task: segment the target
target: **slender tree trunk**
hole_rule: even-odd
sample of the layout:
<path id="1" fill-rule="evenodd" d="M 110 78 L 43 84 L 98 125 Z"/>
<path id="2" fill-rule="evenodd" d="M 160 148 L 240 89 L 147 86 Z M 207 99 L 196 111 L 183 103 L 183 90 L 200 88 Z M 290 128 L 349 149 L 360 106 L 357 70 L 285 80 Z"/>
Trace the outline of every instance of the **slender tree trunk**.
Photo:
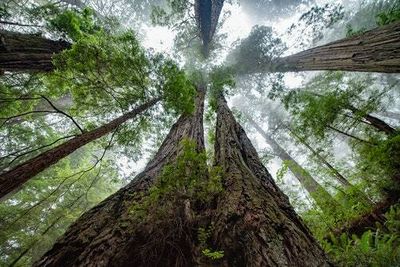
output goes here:
<path id="1" fill-rule="evenodd" d="M 290 56 L 279 59 L 275 62 L 274 67 L 270 71 L 284 72 L 295 71 L 325 70 L 337 70 L 350 71 L 373 72 L 396 73 L 400 72 L 400 22 L 396 22 L 389 25 L 380 27 L 366 32 L 360 35 L 343 39 L 321 46 L 316 47 Z"/>
<path id="2" fill-rule="evenodd" d="M 343 135 L 349 138 L 359 141 L 359 142 L 367 144 L 373 146 L 377 145 L 377 144 L 367 140 L 365 140 L 359 137 L 355 136 L 343 131 L 336 128 L 330 125 L 325 126 L 333 131 Z"/>
<path id="3" fill-rule="evenodd" d="M 297 134 L 291 129 L 287 128 L 293 136 L 297 138 L 300 142 L 310 150 L 313 155 L 317 157 L 318 160 L 330 170 L 335 177 L 337 181 L 345 187 L 348 188 L 353 186 L 340 172 L 327 161 L 324 157 L 320 155 L 320 153 L 315 150 L 306 142 L 304 138 L 301 137 Z"/>
<path id="4" fill-rule="evenodd" d="M 339 183 L 341 184 L 346 188 L 350 189 L 355 192 L 360 199 L 360 201 L 361 201 L 367 205 L 373 205 L 374 203 L 362 192 L 354 188 L 354 187 L 341 173 L 322 156 L 307 143 L 306 140 L 298 135 L 293 131 L 289 128 L 288 128 L 292 135 L 296 137 L 300 142 L 310 150 L 313 155 L 317 157 L 317 158 L 323 165 L 327 167 Z"/>
<path id="5" fill-rule="evenodd" d="M 315 201 L 321 209 L 329 212 L 333 210 L 331 209 L 340 206 L 325 189 L 302 167 L 270 136 L 253 120 L 249 116 L 245 115 L 251 124 L 264 138 L 266 142 L 270 145 L 274 152 L 280 159 L 288 164 L 289 169 Z"/>
<path id="6" fill-rule="evenodd" d="M 224 251 L 224 260 L 222 266 L 330 266 L 329 262 L 309 230 L 296 214 L 290 205 L 288 199 L 275 184 L 271 176 L 260 161 L 256 151 L 240 125 L 236 122 L 223 97 L 220 97 L 218 101 L 215 150 L 215 164 L 221 167 L 224 173 L 223 178 L 225 189 L 218 200 L 216 213 L 213 217 L 213 236 L 214 246 Z"/>
<path id="7" fill-rule="evenodd" d="M 196 109 L 193 115 L 182 115 L 173 126 L 155 156 L 147 165 L 144 171 L 138 175 L 132 182 L 87 212 L 71 225 L 65 234 L 34 266 L 165 266 L 190 266 L 193 261 L 191 248 L 193 240 L 186 239 L 180 230 L 184 229 L 189 233 L 193 229 L 188 229 L 181 224 L 186 219 L 178 215 L 170 217 L 173 222 L 170 225 L 156 222 L 139 226 L 137 222 L 132 219 L 131 207 L 140 200 L 161 173 L 165 165 L 173 163 L 180 153 L 180 143 L 183 139 L 187 138 L 195 141 L 199 152 L 204 150 L 203 116 L 203 108 L 205 92 L 200 90 L 196 102 Z M 149 255 L 143 252 L 151 250 Z M 172 234 L 168 231 L 179 231 Z M 175 223 L 179 220 L 179 226 Z"/>
<path id="8" fill-rule="evenodd" d="M 68 42 L 60 40 L 58 41 L 50 40 L 34 34 L 25 34 L 0 30 L 0 70 L 7 71 L 51 71 L 54 67 L 52 63 L 52 57 L 63 50 L 67 49 L 71 46 Z"/>
<path id="9" fill-rule="evenodd" d="M 148 109 L 157 103 L 161 98 L 157 98 L 150 101 L 117 118 L 110 122 L 102 126 L 88 132 L 79 135 L 47 151 L 46 151 L 6 172 L 0 174 L 0 199 L 3 199 L 7 195 L 18 190 L 26 182 L 42 171 L 69 155 L 76 150 L 81 147 L 113 131 L 123 123 Z"/>

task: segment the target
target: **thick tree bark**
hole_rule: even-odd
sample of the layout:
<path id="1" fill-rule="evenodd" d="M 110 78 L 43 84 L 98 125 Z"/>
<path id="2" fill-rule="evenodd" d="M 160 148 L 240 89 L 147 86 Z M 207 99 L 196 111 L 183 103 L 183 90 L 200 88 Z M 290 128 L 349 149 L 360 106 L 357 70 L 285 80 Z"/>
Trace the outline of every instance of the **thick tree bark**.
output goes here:
<path id="1" fill-rule="evenodd" d="M 302 167 L 270 136 L 253 120 L 248 115 L 247 118 L 253 127 L 262 135 L 266 142 L 270 145 L 274 152 L 281 160 L 286 162 L 290 170 L 297 179 L 315 201 L 319 207 L 323 210 L 327 210 L 332 211 L 332 208 L 338 207 L 339 205 L 327 191 Z"/>
<path id="2" fill-rule="evenodd" d="M 209 53 L 209 45 L 215 33 L 217 26 L 220 14 L 223 6 L 224 0 L 195 0 L 195 14 L 197 26 L 200 32 L 200 36 L 203 44 L 203 54 L 207 57 Z"/>
<path id="3" fill-rule="evenodd" d="M 256 151 L 242 128 L 235 120 L 224 99 L 220 97 L 218 101 L 217 127 L 215 149 L 215 164 L 223 168 L 223 178 L 225 189 L 218 200 L 216 213 L 213 217 L 213 235 L 214 245 L 225 254 L 223 266 L 327 266 L 331 265 L 316 241 L 302 221 L 296 214 L 290 205 L 288 199 L 275 184 L 271 176 L 260 161 Z"/>
<path id="4" fill-rule="evenodd" d="M 23 184 L 36 175 L 70 154 L 79 148 L 111 132 L 123 123 L 148 109 L 157 103 L 161 98 L 156 98 L 142 105 L 102 126 L 88 132 L 83 133 L 47 151 L 46 151 L 6 172 L 0 174 L 0 199 L 2 199 L 9 194 L 18 190 Z"/>
<path id="5" fill-rule="evenodd" d="M 173 126 L 155 156 L 147 165 L 144 171 L 138 175 L 132 182 L 105 200 L 78 219 L 46 254 L 33 266 L 164 266 L 190 266 L 192 261 L 191 244 L 192 240 L 188 240 L 182 232 L 175 232 L 169 235 L 168 230 L 178 231 L 182 230 L 175 223 L 168 226 L 172 229 L 167 229 L 165 225 L 156 223 L 138 227 L 138 223 L 132 219 L 131 209 L 135 202 L 140 200 L 161 173 L 165 165 L 174 162 L 180 152 L 180 142 L 187 138 L 195 141 L 199 152 L 204 150 L 203 115 L 203 108 L 205 92 L 201 90 L 196 100 L 196 109 L 194 115 L 182 115 Z M 158 247 L 150 255 L 143 253 L 147 248 Z M 175 222 L 182 217 L 172 216 L 171 220 Z M 189 231 L 193 230 L 184 228 Z"/>
<path id="6" fill-rule="evenodd" d="M 0 70 L 5 71 L 49 71 L 53 70 L 52 57 L 63 50 L 70 48 L 71 44 L 65 41 L 60 40 L 58 41 L 50 40 L 34 34 L 25 34 L 0 30 Z"/>
<path id="7" fill-rule="evenodd" d="M 272 68 L 266 67 L 271 71 L 281 72 L 298 71 L 325 70 L 338 70 L 349 71 L 372 72 L 397 73 L 400 72 L 400 22 L 396 22 L 389 25 L 380 27 L 366 32 L 360 35 L 344 39 L 303 51 L 293 55 L 279 59 L 274 63 Z"/>

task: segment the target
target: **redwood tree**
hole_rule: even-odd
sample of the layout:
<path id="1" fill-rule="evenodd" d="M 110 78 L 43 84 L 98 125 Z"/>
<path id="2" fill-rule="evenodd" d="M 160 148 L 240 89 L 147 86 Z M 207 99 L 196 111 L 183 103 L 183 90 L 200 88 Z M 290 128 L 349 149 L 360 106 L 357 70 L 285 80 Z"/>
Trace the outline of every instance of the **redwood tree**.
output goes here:
<path id="1" fill-rule="evenodd" d="M 72 153 L 81 147 L 93 141 L 102 137 L 116 129 L 126 121 L 134 118 L 156 104 L 160 99 L 159 97 L 141 105 L 129 112 L 117 118 L 106 124 L 87 132 L 85 132 L 57 146 L 42 153 L 37 156 L 22 163 L 10 170 L 0 174 L 0 200 L 12 192 L 16 192 L 23 184 L 36 175 L 44 170 Z"/>
<path id="2" fill-rule="evenodd" d="M 226 256 L 224 266 L 326 266 L 330 265 L 322 250 L 300 218 L 296 214 L 290 205 L 288 199 L 275 184 L 271 176 L 261 162 L 255 150 L 243 129 L 235 120 L 224 98 L 220 96 L 218 100 L 215 152 L 215 164 L 222 167 L 224 175 L 224 190 L 219 197 L 216 210 L 213 216 L 214 226 L 213 240 L 218 248 L 224 250 Z"/>
<path id="3" fill-rule="evenodd" d="M 179 217 L 179 212 L 170 218 L 171 225 L 166 222 L 159 224 L 137 226 L 141 223 L 133 221 L 134 214 L 131 213 L 132 206 L 141 199 L 162 172 L 164 166 L 173 162 L 180 153 L 179 143 L 186 138 L 194 140 L 200 153 L 204 148 L 203 118 L 204 90 L 200 90 L 196 100 L 196 109 L 192 115 L 182 115 L 173 126 L 155 156 L 147 165 L 144 171 L 135 177 L 132 182 L 87 212 L 70 227 L 65 234 L 43 257 L 35 266 L 72 266 L 85 265 L 108 266 L 154 266 L 161 263 L 165 266 L 186 266 L 181 261 L 193 262 L 190 243 L 186 236 L 176 228 L 176 224 L 180 219 L 185 220 L 184 216 Z M 150 247 L 155 249 L 150 255 L 143 252 Z M 165 247 L 158 248 L 158 243 Z M 179 232 L 170 232 L 175 230 Z"/>
<path id="4" fill-rule="evenodd" d="M 53 70 L 52 59 L 54 55 L 66 49 L 70 48 L 71 44 L 62 40 L 50 40 L 35 34 L 26 34 L 1 30 L 0 31 L 0 70 L 7 71 L 49 71 Z"/>
<path id="5" fill-rule="evenodd" d="M 132 205 L 141 201 L 152 192 L 151 187 L 162 174 L 162 169 L 176 160 L 180 153 L 179 144 L 185 137 L 194 140 L 199 152 L 204 149 L 202 120 L 204 92 L 199 92 L 196 111 L 193 115 L 182 115 L 172 128 L 155 156 L 141 173 L 127 186 L 116 193 L 82 216 L 35 266 L 70 266 L 85 265 L 108 266 L 153 266 L 157 265 L 170 266 L 213 265 L 234 266 L 309 265 L 326 266 L 330 265 L 324 253 L 301 220 L 292 209 L 286 196 L 280 191 L 259 159 L 256 152 L 240 125 L 236 123 L 223 98 L 219 99 L 217 121 L 217 139 L 215 147 L 215 162 L 222 170 L 222 178 L 223 190 L 207 205 L 197 205 L 194 199 L 184 199 L 180 206 L 173 206 L 173 213 L 159 221 L 153 213 L 146 213 L 144 223 L 133 219 Z M 219 256 L 213 260 L 209 259 L 212 247 L 218 249 Z M 160 203 L 160 208 L 165 213 L 166 203 Z M 187 172 L 189 176 L 194 170 L 189 168 Z M 205 176 L 197 179 L 207 179 Z"/>

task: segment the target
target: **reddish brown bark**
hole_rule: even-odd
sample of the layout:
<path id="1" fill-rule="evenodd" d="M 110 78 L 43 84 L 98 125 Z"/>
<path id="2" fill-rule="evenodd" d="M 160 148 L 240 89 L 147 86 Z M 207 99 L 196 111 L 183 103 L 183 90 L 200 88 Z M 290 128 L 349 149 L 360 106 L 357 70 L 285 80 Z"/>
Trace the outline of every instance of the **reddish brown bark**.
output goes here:
<path id="1" fill-rule="evenodd" d="M 140 200 L 161 173 L 163 167 L 167 164 L 173 163 L 180 152 L 180 142 L 187 138 L 195 141 L 199 152 L 204 150 L 203 122 L 203 114 L 204 92 L 200 91 L 196 101 L 196 109 L 193 115 L 182 115 L 173 126 L 155 156 L 147 165 L 144 171 L 137 176 L 131 183 L 114 194 L 86 213 L 73 224 L 64 235 L 34 266 L 191 266 L 193 261 L 191 244 L 195 238 L 189 240 L 186 235 L 194 229 L 186 228 L 184 234 L 176 223 L 185 220 L 184 216 L 180 216 L 179 209 L 176 215 L 164 222 L 152 222 L 153 224 L 142 225 L 134 220 L 130 210 L 135 202 Z M 155 247 L 148 255 L 143 251 Z"/>
<path id="2" fill-rule="evenodd" d="M 4 198 L 7 195 L 18 190 L 23 184 L 36 175 L 65 157 L 69 155 L 76 150 L 90 142 L 95 140 L 111 132 L 123 123 L 130 119 L 131 119 L 156 104 L 161 99 L 157 98 L 146 103 L 102 126 L 88 132 L 79 135 L 29 160 L 4 173 L 0 174 L 0 199 Z"/>
<path id="3" fill-rule="evenodd" d="M 278 59 L 270 70 L 280 72 L 299 71 L 322 70 L 337 70 L 350 71 L 373 72 L 396 73 L 400 72 L 400 22 L 396 22 L 389 25 L 380 27 L 366 32 L 357 36 L 343 39 L 307 50 L 301 52 L 284 58 Z"/>
<path id="4" fill-rule="evenodd" d="M 218 201 L 216 213 L 213 217 L 213 225 L 214 229 L 213 238 L 215 247 L 225 252 L 223 266 L 331 266 L 325 254 L 302 221 L 296 214 L 290 205 L 288 199 L 275 184 L 271 176 L 260 161 L 256 152 L 241 126 L 236 122 L 223 97 L 218 100 L 217 126 L 215 149 L 215 155 L 216 165 L 221 166 L 224 173 L 223 179 L 225 188 Z"/>
<path id="5" fill-rule="evenodd" d="M 58 41 L 50 40 L 34 34 L 26 34 L 1 30 L 0 31 L 0 69 L 4 71 L 50 71 L 54 68 L 52 61 L 53 56 L 63 50 L 70 48 L 71 44 L 65 41 L 60 40 Z"/>

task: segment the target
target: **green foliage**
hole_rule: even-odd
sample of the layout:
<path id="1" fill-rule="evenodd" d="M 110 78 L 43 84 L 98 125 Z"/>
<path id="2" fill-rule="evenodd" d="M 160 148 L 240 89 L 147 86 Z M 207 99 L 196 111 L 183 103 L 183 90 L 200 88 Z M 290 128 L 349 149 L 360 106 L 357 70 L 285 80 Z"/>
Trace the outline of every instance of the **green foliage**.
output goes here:
<path id="1" fill-rule="evenodd" d="M 347 24 L 346 27 L 346 37 L 351 37 L 360 35 L 366 32 L 367 29 L 366 28 L 362 28 L 357 30 L 353 29 L 353 27 L 349 24 Z"/>
<path id="2" fill-rule="evenodd" d="M 235 81 L 233 75 L 233 71 L 231 68 L 217 67 L 211 71 L 210 76 L 210 81 L 211 85 L 209 90 L 210 92 L 209 103 L 211 110 L 215 112 L 217 108 L 217 100 L 220 95 L 223 94 L 225 95 L 228 94 L 227 89 L 232 88 L 235 86 Z"/>
<path id="3" fill-rule="evenodd" d="M 376 16 L 376 21 L 379 26 L 383 26 L 400 20 L 400 4 L 396 5 L 398 6 L 394 6 L 389 10 L 384 11 L 380 13 Z"/>
<path id="4" fill-rule="evenodd" d="M 49 29 L 57 31 L 65 34 L 74 41 L 78 41 L 86 35 L 91 35 L 95 33 L 100 30 L 100 27 L 95 25 L 94 18 L 94 11 L 89 8 L 86 8 L 81 11 L 70 10 L 66 10 L 57 14 L 55 17 L 49 20 Z"/>
<path id="5" fill-rule="evenodd" d="M 77 151 L 69 157 L 61 161 L 29 181 L 19 192 L 0 204 L 0 249 L 2 256 L 0 260 L 0 266 L 10 266 L 13 261 L 21 257 L 15 266 L 30 266 L 43 255 L 74 221 L 85 211 L 89 209 L 109 195 L 113 193 L 122 185 L 113 159 L 109 158 L 96 163 L 96 158 L 90 151 L 95 150 L 102 150 L 98 143 L 93 143 Z"/>
<path id="6" fill-rule="evenodd" d="M 367 173 L 376 173 L 376 175 L 382 174 L 387 177 L 394 177 L 400 173 L 400 135 L 399 134 L 390 137 L 386 140 L 381 141 L 375 146 L 371 146 L 365 145 L 358 148 L 359 157 L 358 168 L 362 170 Z M 385 185 L 386 188 L 388 186 L 393 187 L 393 185 Z M 380 185 L 384 187 L 384 184 Z M 383 179 L 382 184 L 385 180 Z"/>
<path id="7" fill-rule="evenodd" d="M 387 219 L 384 226 L 379 226 L 375 232 L 369 231 L 364 232 L 360 237 L 354 235 L 350 237 L 344 233 L 340 237 L 330 236 L 330 241 L 322 240 L 323 247 L 331 256 L 339 266 L 398 266 L 400 263 L 400 238 L 399 234 L 400 216 L 400 211 L 399 207 L 392 207 L 390 211 L 385 216 Z"/>
<path id="8" fill-rule="evenodd" d="M 211 251 L 211 250 L 207 248 L 203 250 L 202 249 L 202 254 L 207 257 L 213 260 L 217 260 L 223 258 L 224 256 L 224 251 Z"/>
<path id="9" fill-rule="evenodd" d="M 207 248 L 209 240 L 212 234 L 213 229 L 213 225 L 211 224 L 210 226 L 206 228 L 200 227 L 198 229 L 198 239 L 202 254 L 206 257 L 212 260 L 218 260 L 224 257 L 224 251 L 213 250 L 209 248 Z"/>
<path id="10" fill-rule="evenodd" d="M 188 78 L 184 71 L 180 70 L 176 64 L 171 60 L 166 60 L 161 67 L 161 77 L 163 78 L 162 91 L 164 98 L 164 105 L 167 110 L 173 110 L 177 114 L 190 114 L 195 110 L 194 101 L 196 94 L 196 89 L 193 84 Z"/>
<path id="11" fill-rule="evenodd" d="M 271 27 L 262 26 L 254 26 L 248 37 L 238 42 L 236 46 L 230 54 L 228 59 L 236 73 L 241 74 L 259 72 L 267 71 L 272 65 L 273 60 L 281 56 L 286 49 L 286 48 L 281 39 L 277 38 Z"/>
<path id="12" fill-rule="evenodd" d="M 131 207 L 131 213 L 134 218 L 143 220 L 147 220 L 151 217 L 154 219 L 160 220 L 169 214 L 170 209 L 176 210 L 176 208 L 182 206 L 184 201 L 188 200 L 196 206 L 201 206 L 206 205 L 212 201 L 223 189 L 221 179 L 221 168 L 217 167 L 208 168 L 207 163 L 206 153 L 197 151 L 197 144 L 191 140 L 186 139 L 181 141 L 181 151 L 174 163 L 164 166 L 162 173 L 157 179 L 157 182 L 149 189 L 148 194 L 142 196 L 142 198 Z"/>

